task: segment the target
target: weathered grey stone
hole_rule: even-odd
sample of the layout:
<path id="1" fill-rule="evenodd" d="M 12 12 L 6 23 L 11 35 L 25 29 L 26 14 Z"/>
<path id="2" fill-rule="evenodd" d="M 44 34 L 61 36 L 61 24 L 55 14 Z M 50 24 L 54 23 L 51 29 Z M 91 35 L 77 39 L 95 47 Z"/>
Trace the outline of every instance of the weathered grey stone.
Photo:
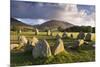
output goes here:
<path id="1" fill-rule="evenodd" d="M 20 36 L 20 38 L 18 39 L 20 39 L 19 43 L 21 46 L 25 46 L 26 45 L 28 41 L 26 37 L 24 36 Z"/>
<path id="2" fill-rule="evenodd" d="M 78 48 L 79 46 L 79 42 L 80 41 L 76 40 L 74 42 L 74 46 L 73 44 L 74 48 Z"/>
<path id="3" fill-rule="evenodd" d="M 70 37 L 73 38 L 73 34 L 70 34 Z"/>
<path id="4" fill-rule="evenodd" d="M 19 30 L 17 32 L 17 40 L 20 41 L 20 36 L 22 32 L 23 31 Z"/>
<path id="5" fill-rule="evenodd" d="M 49 29 L 47 32 L 47 36 L 50 36 L 51 35 L 51 31 Z"/>
<path id="6" fill-rule="evenodd" d="M 67 38 L 68 37 L 66 32 L 65 31 L 62 35 L 62 38 Z"/>
<path id="7" fill-rule="evenodd" d="M 79 32 L 78 37 L 77 35 L 77 39 L 84 39 L 85 35 L 85 33 L 83 32 Z"/>
<path id="8" fill-rule="evenodd" d="M 24 48 L 25 51 L 32 51 L 33 48 L 31 40 L 28 40 L 27 44 Z"/>
<path id="9" fill-rule="evenodd" d="M 91 33 L 87 33 L 85 39 L 85 41 L 91 41 L 91 35 L 92 37 Z"/>
<path id="10" fill-rule="evenodd" d="M 10 46 L 10 50 L 14 50 L 12 49 L 19 47 L 19 44 L 11 44 Z"/>
<path id="11" fill-rule="evenodd" d="M 33 46 L 32 54 L 34 58 L 43 57 L 47 57 L 51 56 L 51 50 L 49 45 L 47 41 L 45 40 L 41 40 L 43 41 L 39 41 L 35 46 L 34 48 Z"/>
<path id="12" fill-rule="evenodd" d="M 39 41 L 34 35 L 32 41 L 32 46 L 35 46 L 38 42 Z"/>
<path id="13" fill-rule="evenodd" d="M 95 44 L 93 44 L 92 47 L 95 48 Z"/>
<path id="14" fill-rule="evenodd" d="M 51 32 L 50 36 L 53 36 L 53 32 Z"/>
<path id="15" fill-rule="evenodd" d="M 56 55 L 64 51 L 65 50 L 64 47 L 63 41 L 61 39 L 57 39 L 56 45 L 55 43 L 53 50 L 55 52 L 52 54 Z"/>
<path id="16" fill-rule="evenodd" d="M 61 37 L 58 33 L 56 36 L 56 39 L 60 39 Z"/>
<path id="17" fill-rule="evenodd" d="M 35 35 L 38 35 L 39 33 L 39 31 L 36 27 L 35 31 Z"/>
<path id="18" fill-rule="evenodd" d="M 75 40 L 74 43 L 74 48 L 78 48 L 80 46 L 84 44 L 84 40 L 82 39 L 78 40 Z"/>

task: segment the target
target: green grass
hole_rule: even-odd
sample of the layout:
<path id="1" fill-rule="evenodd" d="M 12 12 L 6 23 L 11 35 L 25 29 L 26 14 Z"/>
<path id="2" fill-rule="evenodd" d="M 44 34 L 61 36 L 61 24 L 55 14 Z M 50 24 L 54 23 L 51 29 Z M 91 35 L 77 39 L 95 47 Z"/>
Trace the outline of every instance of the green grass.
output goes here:
<path id="1" fill-rule="evenodd" d="M 32 53 L 30 52 L 15 53 L 11 53 L 11 66 L 18 66 L 29 65 L 33 65 L 48 64 L 53 64 L 68 63 L 83 62 L 90 62 L 95 61 L 95 51 L 93 50 L 79 50 L 73 51 L 69 50 L 71 51 L 67 51 L 67 53 L 63 52 L 57 55 L 46 58 L 41 58 L 35 59 L 32 57 Z"/>
<path id="2" fill-rule="evenodd" d="M 40 58 L 34 59 L 32 56 L 32 52 L 30 51 L 24 52 L 20 50 L 17 50 L 11 51 L 11 66 L 18 66 L 29 65 L 33 65 L 48 64 L 53 64 L 68 63 L 83 62 L 90 62 L 95 61 L 95 48 L 92 47 L 93 44 L 95 44 L 95 37 L 94 35 L 96 34 L 91 34 L 93 35 L 92 37 L 93 39 L 90 43 L 89 41 L 89 45 L 85 45 L 85 44 L 80 47 L 77 49 L 71 49 L 67 48 L 67 46 L 72 45 L 74 40 L 76 40 L 71 38 L 65 39 L 63 39 L 65 50 L 66 51 L 54 56 L 53 54 L 51 57 L 44 58 Z M 55 36 L 57 33 L 58 32 L 54 32 L 53 35 L 54 36 L 48 36 L 47 37 L 46 32 L 40 32 L 40 34 L 35 36 L 37 37 L 37 38 L 41 40 L 42 39 L 46 39 L 48 42 L 50 46 L 51 46 L 55 45 L 56 41 Z M 17 39 L 16 32 L 11 32 L 11 43 L 18 43 Z M 28 38 L 32 39 L 32 38 L 34 35 L 35 37 L 34 32 L 24 32 L 20 35 L 24 35 Z M 74 34 L 74 38 L 76 37 L 78 33 L 76 32 L 74 33 L 73 34 Z M 71 33 L 72 32 L 68 33 L 68 35 L 72 34 Z M 62 33 L 63 32 L 60 32 L 60 36 Z"/>

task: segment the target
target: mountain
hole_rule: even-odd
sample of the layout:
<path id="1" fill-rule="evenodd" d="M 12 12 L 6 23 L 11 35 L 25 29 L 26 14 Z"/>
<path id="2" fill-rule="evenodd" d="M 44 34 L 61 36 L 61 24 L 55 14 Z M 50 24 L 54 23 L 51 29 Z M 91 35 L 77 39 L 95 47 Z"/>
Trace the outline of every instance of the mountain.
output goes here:
<path id="1" fill-rule="evenodd" d="M 48 21 L 40 25 L 37 25 L 33 26 L 39 29 L 46 30 L 48 29 L 55 30 L 57 30 L 59 28 L 66 29 L 64 28 L 69 28 L 75 26 L 73 24 L 63 21 L 55 20 L 52 20 Z"/>
<path id="2" fill-rule="evenodd" d="M 33 26 L 29 25 L 15 19 L 16 18 L 11 18 L 10 21 L 11 19 L 10 23 L 11 21 L 10 26 L 11 26 L 11 30 L 21 30 L 19 29 L 24 30 L 32 30 L 33 28 Z"/>

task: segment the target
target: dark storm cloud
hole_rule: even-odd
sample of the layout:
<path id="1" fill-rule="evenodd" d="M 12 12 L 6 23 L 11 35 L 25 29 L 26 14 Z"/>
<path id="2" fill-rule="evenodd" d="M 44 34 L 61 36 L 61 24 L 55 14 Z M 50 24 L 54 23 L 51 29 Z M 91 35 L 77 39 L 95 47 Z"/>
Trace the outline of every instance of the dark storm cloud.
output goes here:
<path id="1" fill-rule="evenodd" d="M 90 25 L 94 26 L 95 19 L 94 15 L 95 17 L 95 6 L 91 5 L 90 6 L 86 5 L 87 6 L 83 5 L 68 4 L 58 3 L 50 3 L 36 2 L 32 2 L 28 1 L 30 2 L 26 1 L 28 2 L 24 1 L 11 1 L 11 17 L 20 18 L 22 19 L 23 17 L 25 21 L 25 18 L 33 19 L 37 20 L 35 19 L 55 19 L 67 21 L 74 24 L 81 25 L 79 24 L 84 25 Z"/>

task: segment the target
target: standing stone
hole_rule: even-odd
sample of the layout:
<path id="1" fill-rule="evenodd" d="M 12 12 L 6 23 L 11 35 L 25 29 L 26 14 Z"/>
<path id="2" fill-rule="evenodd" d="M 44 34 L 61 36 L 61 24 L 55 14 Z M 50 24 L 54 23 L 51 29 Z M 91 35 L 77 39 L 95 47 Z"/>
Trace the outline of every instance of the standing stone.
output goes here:
<path id="1" fill-rule="evenodd" d="M 51 35 L 51 31 L 49 29 L 47 32 L 47 36 L 50 36 Z"/>
<path id="2" fill-rule="evenodd" d="M 38 42 L 39 40 L 34 36 L 32 40 L 32 46 L 35 46 Z"/>
<path id="3" fill-rule="evenodd" d="M 51 32 L 50 36 L 53 36 L 53 32 Z"/>
<path id="4" fill-rule="evenodd" d="M 91 33 L 87 33 L 86 38 L 85 36 L 85 41 L 91 41 L 91 35 L 92 37 Z"/>
<path id="5" fill-rule="evenodd" d="M 39 33 L 39 31 L 36 27 L 35 31 L 35 35 L 38 35 Z"/>
<path id="6" fill-rule="evenodd" d="M 20 40 L 19 43 L 21 46 L 25 46 L 26 45 L 28 41 L 26 37 L 24 36 L 20 36 Z"/>
<path id="7" fill-rule="evenodd" d="M 22 31 L 20 29 L 19 31 L 20 35 Z"/>
<path id="8" fill-rule="evenodd" d="M 56 39 L 60 39 L 61 37 L 58 33 L 56 36 Z"/>
<path id="9" fill-rule="evenodd" d="M 43 57 L 47 57 L 51 56 L 51 50 L 49 45 L 47 41 L 45 40 L 41 40 L 43 41 L 39 41 L 35 46 L 34 48 L 33 46 L 32 54 L 34 58 Z"/>
<path id="10" fill-rule="evenodd" d="M 62 38 L 67 38 L 68 37 L 66 32 L 65 31 L 62 35 Z"/>
<path id="11" fill-rule="evenodd" d="M 73 40 L 73 34 L 70 34 L 70 36 Z"/>
<path id="12" fill-rule="evenodd" d="M 17 40 L 19 41 L 20 40 L 20 36 L 22 32 L 21 29 L 17 31 Z"/>
<path id="13" fill-rule="evenodd" d="M 74 43 L 74 48 L 77 48 L 83 44 L 84 44 L 84 40 L 82 39 L 78 40 L 75 40 Z"/>
<path id="14" fill-rule="evenodd" d="M 64 47 L 63 41 L 61 39 L 57 39 L 56 45 L 54 45 L 53 51 L 55 52 L 52 54 L 56 55 L 64 51 L 65 50 Z"/>
<path id="15" fill-rule="evenodd" d="M 85 35 L 84 32 L 79 32 L 78 37 L 77 35 L 77 39 L 84 39 Z"/>

